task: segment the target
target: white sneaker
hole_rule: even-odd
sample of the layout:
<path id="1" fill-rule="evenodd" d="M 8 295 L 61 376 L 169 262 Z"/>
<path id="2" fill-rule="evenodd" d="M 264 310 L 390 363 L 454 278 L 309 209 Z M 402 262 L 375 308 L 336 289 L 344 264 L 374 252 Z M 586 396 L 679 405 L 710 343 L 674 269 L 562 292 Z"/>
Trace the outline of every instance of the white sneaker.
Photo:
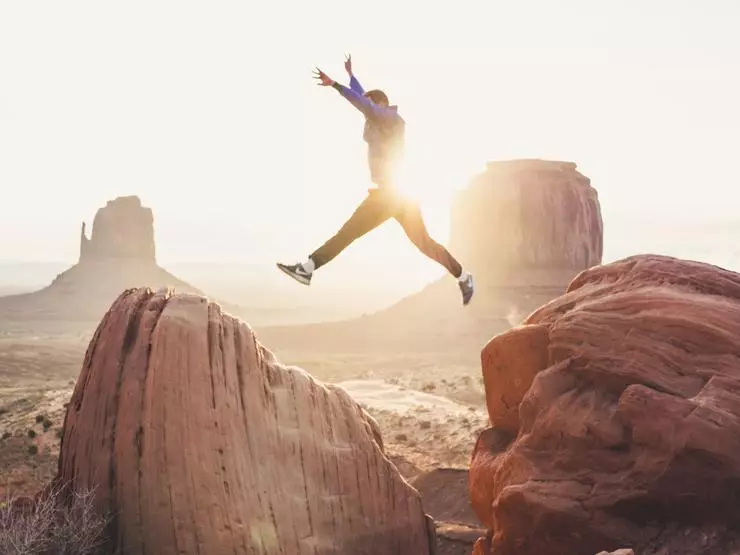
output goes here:
<path id="1" fill-rule="evenodd" d="M 311 272 L 307 272 L 300 263 L 292 265 L 286 265 L 281 263 L 277 263 L 277 267 L 286 274 L 294 279 L 300 283 L 306 285 L 310 285 L 312 274 Z"/>
<path id="2" fill-rule="evenodd" d="M 463 305 L 468 305 L 474 293 L 474 287 L 473 278 L 472 274 L 468 274 L 467 278 L 463 281 L 458 281 L 459 287 L 462 294 L 463 300 Z"/>

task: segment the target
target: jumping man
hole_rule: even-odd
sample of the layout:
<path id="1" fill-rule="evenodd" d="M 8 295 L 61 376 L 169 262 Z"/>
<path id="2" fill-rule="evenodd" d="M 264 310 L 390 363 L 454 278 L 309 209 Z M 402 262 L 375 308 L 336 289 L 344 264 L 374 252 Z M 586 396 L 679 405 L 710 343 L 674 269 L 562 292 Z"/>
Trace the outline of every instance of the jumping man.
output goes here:
<path id="1" fill-rule="evenodd" d="M 314 272 L 334 258 L 354 241 L 392 218 L 399 222 L 409 239 L 425 255 L 445 267 L 449 273 L 457 279 L 464 306 L 469 303 L 474 293 L 473 278 L 445 248 L 431 238 L 426 228 L 419 205 L 412 200 L 404 197 L 395 189 L 393 177 L 395 167 L 402 153 L 404 142 L 405 122 L 398 112 L 398 107 L 390 104 L 385 92 L 377 89 L 366 92 L 352 72 L 351 57 L 347 56 L 345 66 L 350 78 L 350 86 L 346 87 L 336 82 L 318 68 L 315 75 L 319 85 L 333 87 L 365 116 L 364 139 L 368 145 L 368 162 L 371 180 L 377 186 L 368 190 L 368 195 L 337 233 L 309 256 L 306 262 L 290 265 L 278 263 L 278 268 L 302 284 L 309 285 Z"/>

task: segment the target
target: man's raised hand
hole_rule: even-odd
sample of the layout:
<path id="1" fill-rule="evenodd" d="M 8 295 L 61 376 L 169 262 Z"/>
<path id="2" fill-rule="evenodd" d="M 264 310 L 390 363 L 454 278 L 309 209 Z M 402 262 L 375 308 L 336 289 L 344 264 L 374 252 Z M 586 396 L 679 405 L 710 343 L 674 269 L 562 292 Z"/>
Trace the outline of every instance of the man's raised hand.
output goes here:
<path id="1" fill-rule="evenodd" d="M 318 68 L 315 68 L 314 73 L 315 73 L 314 78 L 320 82 L 316 83 L 320 86 L 330 86 L 334 85 L 335 81 Z"/>
<path id="2" fill-rule="evenodd" d="M 353 76 L 352 67 L 351 55 L 347 53 L 346 58 L 344 65 L 346 71 L 347 71 L 348 75 Z"/>

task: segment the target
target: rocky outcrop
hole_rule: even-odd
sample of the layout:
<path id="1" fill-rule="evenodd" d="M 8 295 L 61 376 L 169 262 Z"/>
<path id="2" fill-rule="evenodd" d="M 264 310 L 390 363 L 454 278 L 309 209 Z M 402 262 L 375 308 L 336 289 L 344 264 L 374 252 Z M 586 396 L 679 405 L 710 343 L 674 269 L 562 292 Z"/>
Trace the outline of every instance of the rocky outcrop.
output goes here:
<path id="1" fill-rule="evenodd" d="M 321 384 L 299 368 L 282 366 L 268 349 L 257 340 L 249 326 L 223 312 L 219 306 L 200 296 L 136 289 L 123 292 L 102 320 L 91 342 L 65 420 L 57 480 L 81 488 L 95 487 L 97 509 L 114 515 L 111 546 L 129 554 L 269 553 L 369 555 L 381 553 L 430 554 L 434 535 L 423 510 L 419 493 L 406 483 L 384 454 L 381 436 L 373 419 L 340 388 Z"/>
<path id="2" fill-rule="evenodd" d="M 117 198 L 107 202 L 106 206 L 98 210 L 94 218 L 91 239 L 87 238 L 85 232 L 85 223 L 82 224 L 80 251 L 80 261 L 114 259 L 138 260 L 154 264 L 156 260 L 153 221 L 153 213 L 151 208 L 143 207 L 140 200 L 136 195 Z"/>
<path id="3" fill-rule="evenodd" d="M 474 449 L 469 476 L 470 500 L 479 519 L 491 532 L 490 544 L 480 539 L 477 554 L 592 555 L 603 550 L 630 548 L 639 554 L 731 553 L 739 537 L 731 529 L 739 513 L 740 475 L 740 274 L 695 262 L 645 255 L 590 269 L 573 280 L 566 293 L 527 317 L 523 325 L 492 339 L 481 353 L 491 428 L 482 433 Z M 692 530 L 698 530 L 697 551 L 683 550 Z"/>
<path id="4" fill-rule="evenodd" d="M 603 227 L 598 196 L 589 179 L 577 171 L 575 163 L 540 160 L 512 160 L 489 163 L 485 172 L 475 177 L 469 186 L 458 193 L 452 211 L 450 245 L 452 252 L 474 272 L 481 284 L 502 285 L 565 286 L 581 271 L 601 263 L 603 246 Z"/>
<path id="5" fill-rule="evenodd" d="M 0 318 L 10 320 L 58 321 L 77 322 L 90 327 L 99 321 L 111 304 L 123 290 L 134 287 L 172 287 L 181 292 L 201 293 L 156 264 L 152 209 L 142 206 L 138 197 L 130 196 L 118 198 L 108 202 L 95 216 L 91 238 L 86 238 L 84 222 L 81 230 L 79 262 L 57 276 L 49 286 L 32 293 L 0 297 Z"/>

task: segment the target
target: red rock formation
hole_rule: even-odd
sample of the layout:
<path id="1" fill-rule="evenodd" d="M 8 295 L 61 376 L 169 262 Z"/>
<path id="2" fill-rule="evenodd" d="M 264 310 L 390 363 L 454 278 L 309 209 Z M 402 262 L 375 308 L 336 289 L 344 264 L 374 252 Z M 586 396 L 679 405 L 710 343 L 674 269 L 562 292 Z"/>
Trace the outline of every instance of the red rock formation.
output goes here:
<path id="1" fill-rule="evenodd" d="M 482 434 L 475 447 L 469 477 L 471 501 L 480 520 L 494 533 L 490 547 L 480 540 L 477 554 L 591 555 L 602 550 L 633 548 L 636 553 L 699 553 L 674 548 L 691 525 L 704 530 L 705 546 L 721 546 L 701 553 L 730 553 L 738 538 L 734 533 L 713 536 L 706 530 L 727 530 L 739 516 L 740 476 L 740 274 L 704 264 L 658 256 L 638 256 L 585 271 L 572 282 L 566 294 L 543 306 L 526 320 L 523 326 L 492 339 L 481 354 L 490 416 L 494 426 Z"/>
<path id="2" fill-rule="evenodd" d="M 57 480 L 83 488 L 96 487 L 97 509 L 116 515 L 111 531 L 114 545 L 128 554 L 187 555 L 199 553 L 362 554 L 429 554 L 434 540 L 418 494 L 383 454 L 381 436 L 373 419 L 340 388 L 322 385 L 301 369 L 280 365 L 271 352 L 258 342 L 249 327 L 198 295 L 177 295 L 142 289 L 125 291 L 107 313 L 93 337 L 66 416 Z"/>
<path id="3" fill-rule="evenodd" d="M 450 248 L 476 275 L 480 284 L 552 286 L 565 288 L 570 280 L 583 270 L 601 263 L 603 246 L 603 226 L 597 192 L 590 184 L 590 180 L 577 171 L 575 163 L 538 160 L 514 160 L 489 163 L 485 172 L 474 178 L 469 187 L 459 192 L 453 206 Z"/>
<path id="4" fill-rule="evenodd" d="M 152 208 L 143 207 L 137 195 L 117 198 L 107 202 L 106 206 L 98 210 L 94 219 L 91 239 L 87 239 L 85 232 L 85 224 L 83 223 L 81 234 L 80 255 L 80 261 L 108 259 L 130 259 L 156 263 L 153 218 Z"/>
<path id="5" fill-rule="evenodd" d="M 142 206 L 137 196 L 118 198 L 110 201 L 96 213 L 91 239 L 86 238 L 84 222 L 81 231 L 80 258 L 78 263 L 57 276 L 49 286 L 31 293 L 0 297 L 0 318 L 9 320 L 62 321 L 82 323 L 86 327 L 97 323 L 122 291 L 134 287 L 173 287 L 179 292 L 201 293 L 200 291 L 158 266 L 155 259 L 155 252 L 152 209 Z"/>

